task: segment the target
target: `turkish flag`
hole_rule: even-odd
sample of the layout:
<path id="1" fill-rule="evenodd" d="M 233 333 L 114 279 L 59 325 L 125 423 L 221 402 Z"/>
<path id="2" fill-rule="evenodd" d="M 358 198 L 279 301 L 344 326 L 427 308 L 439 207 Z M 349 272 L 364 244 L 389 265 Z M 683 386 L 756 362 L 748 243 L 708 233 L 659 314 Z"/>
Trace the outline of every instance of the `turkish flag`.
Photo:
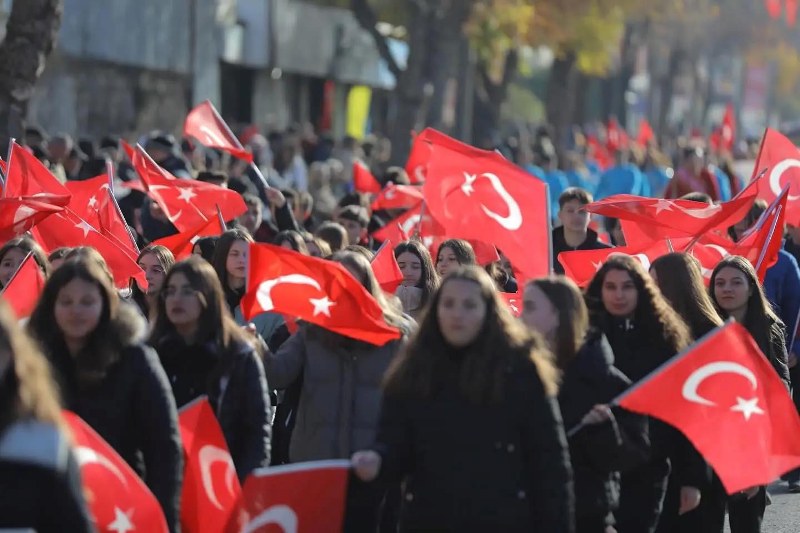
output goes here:
<path id="1" fill-rule="evenodd" d="M 782 474 L 800 465 L 800 418 L 785 385 L 744 327 L 730 321 L 709 334 L 635 385 L 615 402 L 629 410 L 658 418 L 682 431 L 716 472 L 729 494 L 752 487 L 771 483 Z"/>
<path id="2" fill-rule="evenodd" d="M 421 188 L 415 186 L 399 185 L 389 183 L 378 195 L 373 202 L 371 206 L 372 210 L 382 210 L 407 209 L 415 207 L 419 205 L 423 199 L 423 194 Z"/>
<path id="3" fill-rule="evenodd" d="M 205 146 L 218 149 L 251 163 L 253 162 L 253 155 L 244 149 L 239 141 L 232 133 L 211 102 L 206 100 L 190 111 L 185 120 L 184 127 L 184 135 L 193 137 L 201 144 Z"/>
<path id="4" fill-rule="evenodd" d="M 188 258 L 192 253 L 194 243 L 198 240 L 200 236 L 221 235 L 225 230 L 220 223 L 219 217 L 213 217 L 208 220 L 200 223 L 195 228 L 153 241 L 151 244 L 164 246 L 171 251 L 177 261 Z"/>
<path id="5" fill-rule="evenodd" d="M 445 229 L 431 214 L 428 210 L 424 208 L 424 203 L 420 202 L 416 207 L 410 209 L 400 216 L 390 221 L 383 227 L 373 232 L 372 235 L 375 239 L 381 242 L 388 240 L 395 242 L 403 242 L 416 235 L 420 236 L 427 247 L 432 240 L 432 237 L 444 235 Z"/>
<path id="6" fill-rule="evenodd" d="M 400 331 L 386 324 L 382 310 L 374 299 L 364 288 L 341 264 L 317 258 L 309 257 L 277 246 L 264 244 L 251 244 L 249 249 L 247 291 L 241 301 L 241 307 L 246 320 L 262 312 L 273 311 L 302 319 L 342 335 L 377 345 L 382 345 L 392 340 L 400 338 Z"/>
<path id="7" fill-rule="evenodd" d="M 224 530 L 237 504 L 241 491 L 234 464 L 221 429 L 213 410 L 209 404 L 207 399 L 204 395 L 181 409 L 179 415 L 179 424 L 185 457 L 185 464 L 181 502 L 181 525 L 184 531 L 195 533 L 217 533 Z"/>
<path id="8" fill-rule="evenodd" d="M 391 241 L 388 240 L 383 243 L 371 262 L 372 268 L 376 278 L 384 291 L 393 294 L 402 282 L 404 278 L 394 254 L 394 248 Z"/>
<path id="9" fill-rule="evenodd" d="M 353 164 L 353 182 L 355 191 L 361 193 L 379 193 L 383 187 L 381 185 L 377 180 L 366 165 L 362 161 L 355 160 Z"/>
<path id="10" fill-rule="evenodd" d="M 3 290 L 1 295 L 9 304 L 18 319 L 23 319 L 29 317 L 36 305 L 45 285 L 45 277 L 32 255 L 28 254 Z"/>
<path id="11" fill-rule="evenodd" d="M 559 254 L 557 258 L 565 270 L 565 275 L 582 287 L 586 286 L 600 269 L 609 256 L 617 254 L 629 255 L 640 261 L 646 270 L 649 270 L 650 266 L 656 259 L 673 251 L 678 251 L 690 242 L 688 238 L 678 240 L 664 240 L 652 242 L 644 246 L 631 246 L 593 250 L 582 250 L 563 252 Z"/>
<path id="12" fill-rule="evenodd" d="M 721 126 L 720 131 L 721 148 L 722 148 L 729 152 L 733 150 L 736 133 L 736 127 L 735 114 L 733 105 L 729 103 L 726 107 Z"/>
<path id="13" fill-rule="evenodd" d="M 116 286 L 121 288 L 128 287 L 130 278 L 134 278 L 143 290 L 147 288 L 147 282 L 144 273 L 129 252 L 107 237 L 69 208 L 65 208 L 63 211 L 56 213 L 39 223 L 34 230 L 37 240 L 48 253 L 60 247 L 70 247 L 87 246 L 95 248 L 103 257 L 111 270 Z"/>
<path id="14" fill-rule="evenodd" d="M 80 473 L 87 502 L 94 522 L 99 532 L 118 533 L 135 531 L 148 532 L 168 532 L 167 525 L 161 508 L 155 497 L 128 464 L 87 424 L 73 413 L 64 410 L 63 415 L 69 426 L 74 443 L 74 450 L 80 469 Z"/>
<path id="15" fill-rule="evenodd" d="M 546 185 L 495 152 L 478 149 L 448 138 L 443 144 L 433 139 L 431 157 L 427 171 L 427 179 L 423 188 L 426 203 L 433 217 L 445 227 L 444 234 L 491 243 L 502 250 L 515 267 L 529 278 L 548 275 L 551 266 L 549 257 L 550 243 L 549 199 Z"/>
<path id="16" fill-rule="evenodd" d="M 523 307 L 523 299 L 521 291 L 514 293 L 505 293 L 501 292 L 500 295 L 506 303 L 508 307 L 511 312 L 515 317 L 519 317 L 521 315 Z"/>
<path id="17" fill-rule="evenodd" d="M 612 154 L 617 151 L 627 148 L 629 143 L 629 139 L 627 134 L 621 126 L 616 118 L 613 117 L 609 119 L 606 128 L 606 147 L 608 152 Z"/>
<path id="18" fill-rule="evenodd" d="M 64 210 L 63 206 L 54 205 L 31 197 L 25 198 L 0 198 L 0 243 L 4 243 L 9 240 L 20 236 L 31 229 L 37 224 L 52 214 Z"/>
<path id="19" fill-rule="evenodd" d="M 648 120 L 643 117 L 640 122 L 636 143 L 643 147 L 647 147 L 651 143 L 655 141 L 655 135 L 653 130 Z"/>
<path id="20" fill-rule="evenodd" d="M 754 169 L 754 173 L 759 172 L 763 169 L 768 169 L 767 175 L 760 179 L 758 185 L 758 197 L 771 202 L 778 196 L 785 185 L 789 185 L 789 192 L 786 216 L 786 222 L 791 225 L 800 226 L 800 194 L 800 150 L 786 137 L 777 131 L 767 128 L 764 135 Z"/>
<path id="21" fill-rule="evenodd" d="M 592 152 L 588 156 L 597 163 L 601 170 L 605 170 L 614 165 L 614 158 L 595 136 L 591 135 L 588 135 L 586 140 L 587 144 L 587 148 Z"/>
<path id="22" fill-rule="evenodd" d="M 58 206 L 66 206 L 70 199 L 70 193 L 40 161 L 28 151 L 21 147 L 17 143 L 13 143 L 7 167 L 5 189 L 5 198 L 25 198 L 32 197 L 36 200 Z"/>
<path id="23" fill-rule="evenodd" d="M 427 139 L 428 133 L 433 130 L 426 128 L 423 132 L 414 136 L 411 149 L 406 164 L 405 169 L 411 183 L 414 184 L 422 184 L 425 180 L 427 165 L 430 158 L 431 149 Z"/>
<path id="24" fill-rule="evenodd" d="M 350 465 L 349 460 L 330 460 L 326 461 L 315 461 L 256 470 L 246 479 L 239 508 L 229 524 L 228 532 L 268 533 L 280 531 L 284 533 L 339 533 L 342 529 L 348 476 Z"/>

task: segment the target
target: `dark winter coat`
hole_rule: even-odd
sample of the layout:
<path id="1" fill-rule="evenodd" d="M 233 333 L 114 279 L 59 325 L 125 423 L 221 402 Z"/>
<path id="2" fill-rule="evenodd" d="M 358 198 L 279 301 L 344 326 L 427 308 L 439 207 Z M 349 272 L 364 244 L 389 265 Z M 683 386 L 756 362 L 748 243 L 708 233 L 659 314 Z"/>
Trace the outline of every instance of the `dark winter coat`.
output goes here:
<path id="1" fill-rule="evenodd" d="M 178 335 L 164 338 L 155 345 L 172 388 L 176 402 L 179 408 L 206 394 L 217 417 L 235 465 L 238 476 L 242 482 L 253 469 L 269 466 L 271 429 L 270 424 L 271 410 L 267 384 L 262 363 L 252 346 L 245 344 L 236 344 L 225 353 L 216 342 L 188 346 Z"/>
<path id="2" fill-rule="evenodd" d="M 58 533 L 66 531 L 79 533 L 95 531 L 84 500 L 77 463 L 63 434 L 51 425 L 34 421 L 21 421 L 8 426 L 0 436 L 0 518 L 0 528 L 16 528 L 44 533 Z"/>
<path id="3" fill-rule="evenodd" d="M 768 344 L 759 346 L 764 354 L 770 362 L 778 375 L 788 388 L 791 388 L 791 383 L 788 365 L 788 357 L 786 343 L 785 326 L 779 321 L 773 320 L 770 322 L 769 339 Z"/>
<path id="4" fill-rule="evenodd" d="M 619 472 L 646 462 L 649 446 L 646 418 L 618 409 L 613 409 L 614 418 L 606 424 L 585 426 L 569 439 L 570 456 L 574 474 L 576 516 L 602 517 L 615 510 L 619 504 Z M 564 371 L 558 399 L 566 429 L 576 427 L 595 404 L 606 404 L 630 386 L 630 380 L 614 366 L 614 355 L 605 337 L 598 330 L 591 330 L 582 348 Z"/>
<path id="5" fill-rule="evenodd" d="M 281 346 L 277 353 L 268 355 L 265 366 L 270 385 L 280 390 L 286 389 L 302 374 L 303 380 L 296 420 L 290 443 L 289 458 L 291 462 L 348 458 L 354 452 L 368 447 L 374 442 L 382 395 L 381 384 L 385 373 L 403 341 L 392 341 L 380 347 L 357 341 L 325 331 L 316 326 L 302 324 L 300 330 Z"/>
<path id="6" fill-rule="evenodd" d="M 388 481 L 405 480 L 400 522 L 401 531 L 474 532 L 490 531 L 560 533 L 574 531 L 572 484 L 569 455 L 558 406 L 554 398 L 547 397 L 536 366 L 532 361 L 520 361 L 509 366 L 504 400 L 499 404 L 477 405 L 467 400 L 460 392 L 456 383 L 459 361 L 451 359 L 454 368 L 437 393 L 431 399 L 415 398 L 387 394 L 384 400 L 375 450 L 382 456 L 381 476 Z"/>
<path id="7" fill-rule="evenodd" d="M 175 403 L 165 374 L 154 351 L 142 343 L 147 325 L 131 304 L 122 304 L 118 316 L 107 333 L 119 339 L 123 347 L 122 352 L 101 381 L 93 385 L 79 384 L 74 360 L 65 346 L 46 352 L 55 372 L 66 408 L 74 412 L 95 430 L 142 478 L 161 504 L 171 531 L 177 527 L 183 463 L 182 451 Z"/>
<path id="8" fill-rule="evenodd" d="M 553 264 L 553 271 L 558 274 L 564 274 L 564 268 L 558 260 L 558 255 L 562 252 L 581 250 L 593 250 L 611 248 L 612 246 L 598 240 L 598 234 L 593 230 L 589 229 L 585 240 L 580 245 L 576 247 L 569 246 L 565 240 L 563 227 L 558 227 L 552 230 Z"/>

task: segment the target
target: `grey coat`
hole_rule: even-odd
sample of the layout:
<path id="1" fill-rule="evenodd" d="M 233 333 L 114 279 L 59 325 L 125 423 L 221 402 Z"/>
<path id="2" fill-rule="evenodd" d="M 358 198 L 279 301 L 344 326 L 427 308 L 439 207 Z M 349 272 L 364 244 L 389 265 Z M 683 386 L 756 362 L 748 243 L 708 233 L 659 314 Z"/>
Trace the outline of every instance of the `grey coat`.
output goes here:
<path id="1" fill-rule="evenodd" d="M 304 326 L 285 343 L 276 354 L 269 354 L 266 360 L 265 368 L 269 385 L 278 389 L 287 388 L 302 372 L 303 383 L 297 417 L 290 444 L 289 457 L 292 462 L 348 458 L 354 452 L 372 445 L 375 437 L 382 398 L 381 380 L 404 340 L 392 341 L 381 347 L 360 342 L 328 332 L 314 326 Z"/>

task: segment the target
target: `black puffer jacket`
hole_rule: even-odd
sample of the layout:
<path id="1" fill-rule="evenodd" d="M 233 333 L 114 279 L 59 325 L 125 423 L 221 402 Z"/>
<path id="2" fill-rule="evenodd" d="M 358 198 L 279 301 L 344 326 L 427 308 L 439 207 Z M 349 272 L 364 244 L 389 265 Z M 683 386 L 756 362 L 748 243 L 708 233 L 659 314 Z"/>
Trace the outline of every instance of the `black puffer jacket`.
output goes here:
<path id="1" fill-rule="evenodd" d="M 417 399 L 385 394 L 375 449 L 382 457 L 381 477 L 388 481 L 406 480 L 400 523 L 400 531 L 471 532 L 486 531 L 561 533 L 574 531 L 572 482 L 569 455 L 556 400 L 547 396 L 535 364 L 531 361 L 522 361 L 509 367 L 505 389 L 507 398 L 495 405 L 477 405 L 465 399 L 458 389 L 459 356 L 450 357 L 453 368 L 445 374 L 451 377 L 431 399 Z"/>
<path id="2" fill-rule="evenodd" d="M 116 336 L 124 347 L 118 359 L 108 370 L 103 380 L 93 385 L 79 384 L 74 360 L 65 346 L 45 351 L 55 371 L 55 376 L 60 386 L 66 408 L 74 412 L 86 422 L 142 477 L 161 505 L 170 529 L 177 530 L 183 461 L 176 406 L 167 379 L 154 351 L 142 343 L 146 329 L 145 321 L 130 304 L 122 304 L 118 318 L 106 334 Z"/>
<path id="3" fill-rule="evenodd" d="M 570 456 L 573 469 L 576 503 L 576 516 L 603 516 L 615 510 L 619 503 L 619 471 L 644 463 L 647 458 L 649 443 L 646 418 L 620 409 L 614 409 L 614 419 L 605 424 L 586 426 L 569 438 Z M 630 380 L 614 366 L 614 355 L 605 337 L 598 330 L 591 330 L 575 358 L 564 371 L 558 398 L 564 422 L 565 428 L 570 429 L 578 425 L 583 417 L 597 404 L 606 404 L 630 386 Z"/>
<path id="4" fill-rule="evenodd" d="M 177 404 L 181 407 L 201 396 L 206 395 L 218 419 L 236 468 L 237 474 L 241 482 L 254 469 L 269 466 L 271 430 L 270 426 L 271 410 L 266 379 L 263 366 L 253 347 L 248 344 L 237 343 L 225 352 L 216 342 L 208 342 L 201 345 L 187 345 L 179 336 L 170 336 L 162 339 L 155 345 L 173 390 Z"/>

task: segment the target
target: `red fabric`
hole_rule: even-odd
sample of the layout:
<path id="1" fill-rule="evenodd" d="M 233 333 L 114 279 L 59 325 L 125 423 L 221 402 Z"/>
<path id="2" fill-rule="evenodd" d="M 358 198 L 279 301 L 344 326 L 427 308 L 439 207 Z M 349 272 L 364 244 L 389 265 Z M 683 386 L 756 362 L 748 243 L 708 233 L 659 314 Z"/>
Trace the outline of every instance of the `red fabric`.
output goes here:
<path id="1" fill-rule="evenodd" d="M 637 144 L 643 147 L 646 147 L 650 145 L 650 143 L 655 142 L 655 135 L 649 122 L 645 118 L 641 118 L 639 129 L 637 136 Z"/>
<path id="2" fill-rule="evenodd" d="M 228 526 L 227 533 L 247 531 L 259 532 L 326 533 L 338 533 L 342 529 L 347 482 L 350 465 L 347 460 L 309 462 L 257 470 L 246 479 L 240 505 Z"/>
<path id="3" fill-rule="evenodd" d="M 796 25 L 797 20 L 798 4 L 798 0 L 784 0 L 785 9 L 786 13 L 786 21 L 788 26 L 793 27 Z"/>
<path id="4" fill-rule="evenodd" d="M 272 311 L 299 318 L 345 336 L 378 345 L 400 338 L 400 331 L 386 324 L 382 310 L 376 301 L 364 288 L 341 264 L 307 256 L 276 246 L 265 244 L 251 244 L 248 259 L 248 289 L 241 301 L 242 312 L 247 320 L 262 312 Z"/>
<path id="5" fill-rule="evenodd" d="M 220 235 L 226 230 L 220 225 L 218 217 L 213 217 L 208 220 L 203 222 L 194 228 L 188 231 L 179 233 L 153 241 L 151 244 L 156 245 L 161 245 L 171 250 L 176 260 L 180 260 L 188 258 L 192 253 L 193 247 L 198 238 L 204 236 L 209 236 Z"/>
<path id="6" fill-rule="evenodd" d="M 394 253 L 394 247 L 391 240 L 386 240 L 383 244 L 374 257 L 371 264 L 374 273 L 382 289 L 387 292 L 393 294 L 402 282 L 404 278 L 403 274 L 396 260 Z"/>
<path id="7" fill-rule="evenodd" d="M 499 293 L 508 306 L 508 307 L 512 314 L 516 317 L 520 317 L 523 307 L 523 300 L 521 292 L 518 291 L 517 293 Z"/>
<path id="8" fill-rule="evenodd" d="M 20 198 L 33 197 L 38 201 L 58 206 L 66 206 L 70 199 L 70 193 L 41 162 L 30 153 L 22 148 L 18 144 L 13 143 L 8 163 L 8 167 L 6 175 L 6 190 L 5 194 L 7 198 Z"/>
<path id="9" fill-rule="evenodd" d="M 0 198 L 0 243 L 4 243 L 9 240 L 21 236 L 47 217 L 64 209 L 63 207 L 29 198 L 24 199 L 20 198 Z"/>
<path id="10" fill-rule="evenodd" d="M 622 128 L 617 119 L 612 117 L 608 122 L 606 128 L 606 137 L 607 135 L 606 147 L 607 151 L 612 154 L 619 150 L 623 150 L 627 148 L 629 144 L 629 138 L 624 128 Z"/>
<path id="11" fill-rule="evenodd" d="M 602 145 L 596 137 L 592 135 L 587 135 L 587 146 L 590 152 L 588 155 L 589 158 L 594 160 L 603 171 L 614 165 L 614 159 L 612 155 L 608 153 L 606 147 Z"/>
<path id="12" fill-rule="evenodd" d="M 40 268 L 31 254 L 29 254 L 22 263 L 2 292 L 2 296 L 9 304 L 18 319 L 28 318 L 33 311 L 44 288 L 45 280 L 44 276 Z"/>
<path id="13" fill-rule="evenodd" d="M 356 191 L 362 193 L 379 193 L 383 189 L 381 185 L 363 162 L 356 160 L 353 164 L 353 183 Z"/>
<path id="14" fill-rule="evenodd" d="M 707 336 L 633 387 L 618 403 L 626 409 L 658 418 L 682 431 L 717 473 L 729 494 L 756 486 L 768 484 L 800 464 L 800 418 L 785 385 L 744 327 L 736 323 L 728 323 Z"/>
<path id="15" fill-rule="evenodd" d="M 495 152 L 482 150 L 460 143 L 438 132 L 429 135 L 432 151 L 423 192 L 431 215 L 445 227 L 445 234 L 492 243 L 500 248 L 517 269 L 530 278 L 548 275 L 551 266 L 549 254 L 542 252 L 550 250 L 550 231 L 547 216 L 549 200 L 546 183 L 531 178 L 529 174 Z"/>
<path id="16" fill-rule="evenodd" d="M 210 101 L 206 100 L 190 111 L 185 120 L 184 127 L 184 135 L 194 137 L 202 145 L 224 151 L 240 159 L 252 162 L 253 158 L 252 154 L 245 150 L 237 138 L 233 136 L 226 124 Z"/>
<path id="17" fill-rule="evenodd" d="M 414 186 L 389 184 L 377 195 L 370 208 L 374 211 L 380 210 L 401 209 L 408 209 L 417 206 L 423 200 L 423 194 L 421 188 Z"/>
<path id="18" fill-rule="evenodd" d="M 183 530 L 195 533 L 217 533 L 224 530 L 235 508 L 241 493 L 241 489 L 234 465 L 223 434 L 215 415 L 205 396 L 179 410 L 179 425 L 185 460 L 183 484 L 181 499 L 181 525 Z"/>
<path id="19" fill-rule="evenodd" d="M 754 169 L 754 177 L 766 168 L 767 174 L 758 182 L 758 197 L 771 202 L 775 200 L 785 185 L 789 185 L 789 195 L 786 210 L 786 223 L 796 226 L 800 226 L 800 193 L 800 151 L 787 137 L 776 131 L 768 128 L 765 133 Z"/>
<path id="20" fill-rule="evenodd" d="M 63 415 L 69 427 L 74 445 L 74 452 L 80 467 L 81 478 L 89 509 L 99 533 L 109 533 L 123 531 L 151 532 L 158 533 L 168 531 L 165 519 L 159 503 L 140 478 L 116 452 L 87 424 L 73 413 L 64 410 Z"/>
<path id="21" fill-rule="evenodd" d="M 429 129 L 425 129 L 423 132 L 413 137 L 412 146 L 406 164 L 405 169 L 411 183 L 414 184 L 422 184 L 425 180 L 427 165 L 430 158 L 430 146 L 427 141 L 427 137 Z"/>
<path id="22" fill-rule="evenodd" d="M 605 262 L 609 256 L 617 254 L 629 255 L 640 261 L 647 271 L 655 259 L 674 251 L 680 251 L 679 246 L 688 244 L 689 240 L 685 238 L 677 241 L 662 240 L 642 246 L 631 246 L 590 250 L 582 250 L 563 252 L 558 255 L 557 259 L 564 268 L 566 277 L 570 278 L 582 287 L 588 285 Z"/>
<path id="23" fill-rule="evenodd" d="M 390 221 L 383 227 L 372 233 L 372 237 L 381 242 L 388 240 L 395 242 L 403 242 L 416 235 L 423 239 L 423 243 L 427 238 L 430 243 L 432 237 L 437 236 L 444 235 L 444 228 L 431 215 L 429 210 L 425 208 L 421 201 L 416 207 L 410 209 L 400 216 Z"/>
<path id="24" fill-rule="evenodd" d="M 720 201 L 720 196 L 719 187 L 715 176 L 707 168 L 703 168 L 699 175 L 694 175 L 685 168 L 680 168 L 676 173 L 665 189 L 664 197 L 671 199 L 679 198 L 687 194 L 695 192 L 701 192 L 710 195 L 713 201 Z"/>
<path id="25" fill-rule="evenodd" d="M 770 17 L 774 19 L 778 19 L 780 17 L 782 8 L 781 4 L 781 0 L 764 0 L 765 7 Z"/>

